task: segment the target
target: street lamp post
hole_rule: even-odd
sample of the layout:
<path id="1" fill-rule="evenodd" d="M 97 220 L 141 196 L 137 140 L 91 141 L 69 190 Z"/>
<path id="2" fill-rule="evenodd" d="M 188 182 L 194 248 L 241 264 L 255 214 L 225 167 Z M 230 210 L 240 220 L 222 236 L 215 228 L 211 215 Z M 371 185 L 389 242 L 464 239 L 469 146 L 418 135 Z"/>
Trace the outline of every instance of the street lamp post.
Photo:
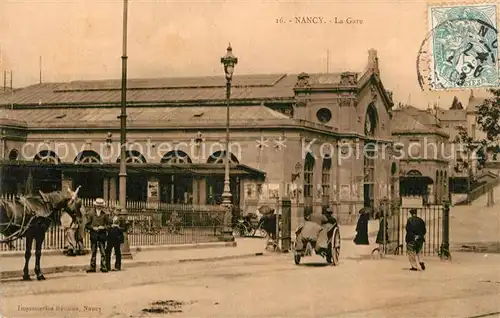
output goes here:
<path id="1" fill-rule="evenodd" d="M 234 71 L 234 67 L 239 60 L 233 55 L 230 43 L 225 56 L 221 58 L 221 62 L 224 66 L 224 70 L 226 79 L 226 133 L 225 162 L 224 160 L 225 168 L 224 188 L 222 196 L 223 201 L 221 205 L 226 208 L 224 219 L 224 228 L 222 234 L 222 240 L 234 240 L 231 228 L 232 204 L 232 197 L 230 189 L 230 123 L 230 106 L 231 84 L 232 78 Z"/>
<path id="2" fill-rule="evenodd" d="M 127 179 L 126 166 L 126 120 L 127 116 L 126 111 L 127 73 L 127 29 L 128 7 L 128 0 L 124 0 L 123 7 L 123 25 L 122 60 L 122 70 L 121 93 L 121 103 L 120 126 L 120 159 L 119 182 L 119 198 L 121 209 L 121 214 L 126 216 L 127 212 L 126 207 L 126 183 Z M 128 239 L 127 230 L 124 233 L 124 243 L 122 249 L 122 255 L 124 259 L 131 259 L 132 257 L 130 250 Z"/>

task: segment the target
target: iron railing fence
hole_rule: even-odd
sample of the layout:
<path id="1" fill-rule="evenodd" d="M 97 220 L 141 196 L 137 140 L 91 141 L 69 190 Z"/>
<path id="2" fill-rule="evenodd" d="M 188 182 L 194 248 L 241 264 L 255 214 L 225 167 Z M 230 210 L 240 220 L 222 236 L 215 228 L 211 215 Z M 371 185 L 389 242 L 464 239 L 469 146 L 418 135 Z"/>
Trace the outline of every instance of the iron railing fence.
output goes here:
<path id="1" fill-rule="evenodd" d="M 223 219 L 225 211 L 224 207 L 209 205 L 175 204 L 140 202 L 131 201 L 126 203 L 127 211 L 126 218 L 128 222 L 128 239 L 130 246 L 146 246 L 157 245 L 188 244 L 218 241 L 223 225 Z M 65 248 L 65 230 L 61 225 L 53 224 L 47 231 L 43 245 L 43 250 L 61 250 Z M 12 242 L 9 246 L 5 244 L 0 244 L 0 251 L 14 250 L 19 251 L 24 251 L 26 246 L 25 239 L 23 238 Z M 82 199 L 85 211 L 92 209 L 94 200 L 90 199 Z M 116 205 L 117 201 L 107 201 L 106 209 L 110 214 Z M 83 238 L 85 248 L 90 248 L 90 243 L 89 233 L 85 232 Z M 16 197 L 12 195 L 1 195 L 1 199 L 13 201 Z M 1 233 L 0 239 L 4 239 Z"/>
<path id="2" fill-rule="evenodd" d="M 433 256 L 438 255 L 440 247 L 443 242 L 443 205 L 426 205 L 421 207 L 416 207 L 417 212 L 417 216 L 423 219 L 426 225 L 426 230 L 425 241 L 423 249 L 424 256 Z M 402 255 L 406 254 L 407 248 L 405 240 L 406 234 L 406 224 L 410 214 L 410 207 L 395 207 L 392 214 L 387 213 L 388 229 L 388 239 L 384 249 L 389 252 L 395 251 L 397 255 Z"/>

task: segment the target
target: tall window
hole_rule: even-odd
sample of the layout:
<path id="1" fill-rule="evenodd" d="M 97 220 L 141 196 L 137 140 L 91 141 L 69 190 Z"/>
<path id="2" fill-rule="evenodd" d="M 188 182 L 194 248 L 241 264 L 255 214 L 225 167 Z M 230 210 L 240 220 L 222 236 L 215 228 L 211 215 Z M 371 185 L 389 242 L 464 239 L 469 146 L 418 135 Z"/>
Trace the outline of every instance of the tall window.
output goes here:
<path id="1" fill-rule="evenodd" d="M 322 192 L 323 196 L 329 196 L 330 192 L 330 180 L 331 162 L 331 158 L 324 158 L 323 160 L 322 173 Z"/>
<path id="2" fill-rule="evenodd" d="M 315 159 L 313 157 L 310 153 L 308 153 L 305 159 L 304 170 L 304 197 L 308 198 L 313 197 L 313 172 L 315 163 Z"/>
<path id="3" fill-rule="evenodd" d="M 375 176 L 374 172 L 375 168 L 375 156 L 376 156 L 374 147 L 366 147 L 364 159 L 364 181 L 369 183 L 373 183 L 375 179 L 374 176 Z"/>
<path id="4" fill-rule="evenodd" d="M 374 193 L 375 171 L 375 155 L 376 157 L 375 148 L 373 145 L 366 145 L 364 151 L 364 207 L 373 207 L 374 203 Z"/>

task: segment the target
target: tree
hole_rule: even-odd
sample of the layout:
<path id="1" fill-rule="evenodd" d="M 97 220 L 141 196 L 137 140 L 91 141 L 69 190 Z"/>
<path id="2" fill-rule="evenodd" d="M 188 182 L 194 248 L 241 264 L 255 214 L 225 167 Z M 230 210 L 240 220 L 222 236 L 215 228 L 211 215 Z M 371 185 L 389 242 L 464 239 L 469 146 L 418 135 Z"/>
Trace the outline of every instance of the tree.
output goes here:
<path id="1" fill-rule="evenodd" d="M 467 155 L 467 159 L 464 164 L 468 167 L 471 160 L 476 160 L 477 168 L 482 169 L 485 164 L 487 159 L 486 152 L 484 149 L 486 144 L 486 140 L 476 140 L 469 135 L 467 129 L 461 126 L 457 126 L 458 134 L 455 139 L 455 144 L 461 144 Z"/>
<path id="2" fill-rule="evenodd" d="M 500 89 L 490 89 L 489 92 L 493 95 L 491 98 L 487 99 L 478 107 L 476 115 L 476 121 L 480 129 L 485 133 L 486 137 L 482 142 L 483 144 L 483 151 L 488 152 L 493 154 L 493 158 L 496 159 L 497 155 L 500 151 L 500 147 L 497 145 L 500 138 Z"/>

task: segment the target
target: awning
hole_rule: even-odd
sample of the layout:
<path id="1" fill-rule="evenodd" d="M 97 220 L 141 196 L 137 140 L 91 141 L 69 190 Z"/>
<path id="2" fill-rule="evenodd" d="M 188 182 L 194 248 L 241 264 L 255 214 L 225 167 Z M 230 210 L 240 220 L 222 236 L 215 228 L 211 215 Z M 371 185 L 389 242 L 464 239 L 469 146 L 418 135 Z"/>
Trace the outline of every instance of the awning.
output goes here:
<path id="1" fill-rule="evenodd" d="M 225 168 L 223 164 L 171 164 L 164 163 L 158 164 L 152 164 L 130 163 L 126 165 L 128 174 L 180 175 L 203 176 L 223 176 L 225 172 Z M 0 161 L 0 167 L 10 169 L 38 169 L 45 170 L 47 169 L 69 173 L 73 172 L 77 173 L 94 172 L 98 172 L 106 174 L 119 174 L 119 163 L 94 164 L 79 164 L 63 163 L 55 164 L 35 162 L 17 161 Z M 232 176 L 265 179 L 265 172 L 240 164 L 230 164 L 230 175 Z"/>

